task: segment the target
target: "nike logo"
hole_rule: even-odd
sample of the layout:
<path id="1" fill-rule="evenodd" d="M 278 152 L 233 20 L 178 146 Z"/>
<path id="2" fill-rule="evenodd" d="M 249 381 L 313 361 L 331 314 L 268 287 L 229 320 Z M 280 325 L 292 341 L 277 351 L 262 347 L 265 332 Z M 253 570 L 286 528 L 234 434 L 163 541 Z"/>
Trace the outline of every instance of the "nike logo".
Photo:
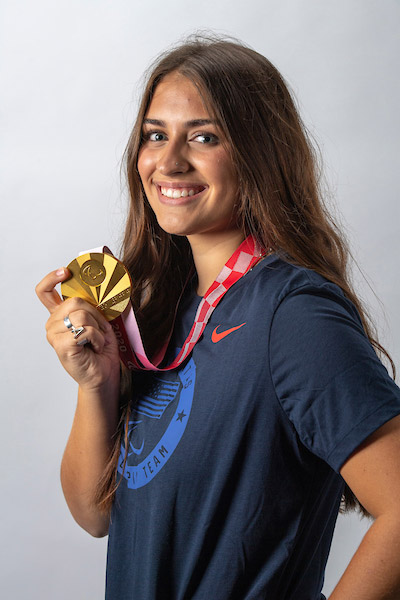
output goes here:
<path id="1" fill-rule="evenodd" d="M 238 330 L 239 329 L 247 323 L 242 323 L 242 324 L 224 331 L 219 333 L 217 333 L 217 328 L 218 330 L 219 325 L 216 327 L 212 333 L 211 340 L 212 338 L 212 342 L 216 343 L 234 331 Z"/>

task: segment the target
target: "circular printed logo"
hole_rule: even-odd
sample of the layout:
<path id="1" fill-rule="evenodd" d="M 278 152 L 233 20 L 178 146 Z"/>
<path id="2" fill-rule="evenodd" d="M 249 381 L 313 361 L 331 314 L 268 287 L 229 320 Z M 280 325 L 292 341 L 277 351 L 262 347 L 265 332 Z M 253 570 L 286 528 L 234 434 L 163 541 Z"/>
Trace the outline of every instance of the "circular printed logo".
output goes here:
<path id="1" fill-rule="evenodd" d="M 98 287 L 102 284 L 106 277 L 106 272 L 103 264 L 102 264 L 96 260 L 91 259 L 85 262 L 82 266 L 80 270 L 80 276 L 83 282 L 90 286 Z"/>
<path id="2" fill-rule="evenodd" d="M 128 443 L 126 449 L 122 443 L 118 471 L 125 479 L 129 489 L 137 489 L 146 485 L 156 477 L 174 453 L 184 433 L 190 416 L 195 386 L 196 368 L 192 357 L 186 366 L 177 371 L 171 371 L 154 376 L 150 375 L 151 385 L 145 392 L 140 394 L 128 424 Z"/>

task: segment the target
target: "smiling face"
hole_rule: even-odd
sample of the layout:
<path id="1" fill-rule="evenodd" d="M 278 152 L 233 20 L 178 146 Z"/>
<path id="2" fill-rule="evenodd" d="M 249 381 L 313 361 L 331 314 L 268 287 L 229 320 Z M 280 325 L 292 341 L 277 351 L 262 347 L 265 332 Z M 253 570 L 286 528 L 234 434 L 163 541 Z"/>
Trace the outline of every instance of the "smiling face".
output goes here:
<path id="1" fill-rule="evenodd" d="M 189 241 L 208 234 L 222 237 L 238 233 L 235 215 L 235 202 L 238 192 L 238 179 L 230 155 L 223 143 L 225 138 L 206 109 L 196 88 L 189 79 L 175 72 L 167 75 L 157 87 L 143 123 L 143 139 L 138 158 L 138 169 L 144 190 L 161 228 L 169 233 L 188 236 Z"/>

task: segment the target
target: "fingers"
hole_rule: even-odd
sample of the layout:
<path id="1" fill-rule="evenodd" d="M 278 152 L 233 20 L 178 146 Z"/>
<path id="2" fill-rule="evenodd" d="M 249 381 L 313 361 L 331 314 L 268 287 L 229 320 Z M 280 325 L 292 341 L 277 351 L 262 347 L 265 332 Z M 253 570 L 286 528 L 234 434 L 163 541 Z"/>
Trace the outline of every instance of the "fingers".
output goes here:
<path id="1" fill-rule="evenodd" d="M 78 302 L 72 302 L 69 300 L 63 303 L 62 308 L 54 312 L 48 321 L 46 326 L 49 331 L 51 329 L 54 334 L 59 333 L 64 333 L 69 330 L 64 319 L 68 316 L 69 321 L 75 329 L 82 327 L 86 329 L 89 327 L 95 328 L 105 333 L 110 330 L 111 327 L 96 308 L 88 304 L 84 301 L 80 301 L 86 306 L 83 308 L 74 309 L 74 305 L 78 304 Z M 70 327 L 70 333 L 74 333 Z"/>
<path id="2" fill-rule="evenodd" d="M 64 340 L 71 348 L 77 347 L 81 348 L 87 344 L 90 344 L 90 348 L 97 354 L 101 354 L 105 345 L 105 335 L 96 327 L 84 327 L 84 330 L 79 338 L 76 340 L 72 334 L 70 339 Z"/>
<path id="3" fill-rule="evenodd" d="M 47 308 L 51 314 L 62 302 L 61 298 L 54 288 L 59 283 L 66 280 L 71 275 L 67 268 L 63 267 L 46 275 L 36 287 L 36 293 L 39 299 L 46 308 Z"/>
<path id="4" fill-rule="evenodd" d="M 110 334 L 112 327 L 98 309 L 81 298 L 75 297 L 63 301 L 54 288 L 57 284 L 69 278 L 71 272 L 66 268 L 62 268 L 48 274 L 36 287 L 36 292 L 41 302 L 50 311 L 50 316 L 46 324 L 47 339 L 56 351 L 60 358 L 75 355 L 86 350 L 85 345 L 89 344 L 88 350 L 100 354 L 109 343 Z M 67 327 L 65 320 L 67 316 L 74 329 L 84 328 L 84 330 L 78 337 L 74 337 L 72 329 Z"/>
<path id="5" fill-rule="evenodd" d="M 69 310 L 65 317 L 59 316 L 54 320 L 53 318 L 54 324 L 50 325 L 55 333 L 64 333 L 68 330 L 72 333 L 74 333 L 73 329 L 67 326 L 66 319 L 68 318 L 69 322 L 74 329 L 77 329 L 81 327 L 87 328 L 90 327 L 100 328 L 98 323 L 96 319 L 91 315 L 89 311 L 80 309 L 73 311 Z M 67 311 L 64 310 L 63 314 Z"/>
<path id="6" fill-rule="evenodd" d="M 86 349 L 85 346 L 88 345 L 87 349 L 96 353 L 97 354 L 101 354 L 106 344 L 106 335 L 95 326 L 86 326 L 78 338 L 74 337 L 73 333 L 67 330 L 59 332 L 51 331 L 48 332 L 48 340 L 55 350 L 61 359 L 71 358 L 71 357 L 80 353 Z"/>
<path id="7" fill-rule="evenodd" d="M 86 301 L 78 297 L 74 297 L 66 300 L 59 305 L 54 309 L 49 321 L 57 321 L 61 325 L 61 329 L 66 327 L 62 319 L 68 315 L 74 327 L 79 327 L 87 325 L 95 326 L 104 332 L 110 331 L 111 326 L 100 311 L 94 306 L 90 304 Z"/>
<path id="8" fill-rule="evenodd" d="M 46 324 L 47 334 L 47 338 L 50 344 L 54 347 L 61 340 L 58 336 L 62 335 L 64 340 L 69 344 L 72 340 L 75 345 L 81 346 L 84 339 L 88 340 L 96 351 L 101 351 L 104 345 L 104 336 L 112 331 L 112 327 L 106 320 L 100 311 L 80 298 L 70 298 L 56 307 L 52 313 Z M 75 330 L 83 326 L 84 330 L 76 339 L 72 334 L 74 333 L 72 329 L 67 327 L 65 320 L 67 316 Z M 63 334 L 67 334 L 66 339 Z"/>
<path id="9" fill-rule="evenodd" d="M 47 339 L 54 349 L 61 363 L 65 369 L 79 384 L 88 386 L 92 389 L 101 386 L 109 380 L 110 376 L 114 377 L 119 376 L 119 359 L 118 346 L 113 329 L 99 309 L 80 298 L 76 297 L 63 301 L 54 288 L 57 284 L 68 279 L 72 275 L 66 267 L 48 274 L 36 287 L 36 292 L 40 300 L 49 311 L 50 315 L 46 323 Z M 67 316 L 70 321 L 65 321 Z"/>

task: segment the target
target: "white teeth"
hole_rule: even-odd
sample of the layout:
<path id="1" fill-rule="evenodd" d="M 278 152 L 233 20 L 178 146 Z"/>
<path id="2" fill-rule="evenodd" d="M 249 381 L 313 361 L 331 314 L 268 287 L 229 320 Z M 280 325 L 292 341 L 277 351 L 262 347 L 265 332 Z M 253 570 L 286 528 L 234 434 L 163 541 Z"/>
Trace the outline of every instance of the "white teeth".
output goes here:
<path id="1" fill-rule="evenodd" d="M 170 188 L 160 187 L 162 195 L 166 196 L 167 197 L 177 199 L 183 197 L 192 196 L 199 192 L 200 190 L 195 191 L 194 189 L 182 188 Z"/>

